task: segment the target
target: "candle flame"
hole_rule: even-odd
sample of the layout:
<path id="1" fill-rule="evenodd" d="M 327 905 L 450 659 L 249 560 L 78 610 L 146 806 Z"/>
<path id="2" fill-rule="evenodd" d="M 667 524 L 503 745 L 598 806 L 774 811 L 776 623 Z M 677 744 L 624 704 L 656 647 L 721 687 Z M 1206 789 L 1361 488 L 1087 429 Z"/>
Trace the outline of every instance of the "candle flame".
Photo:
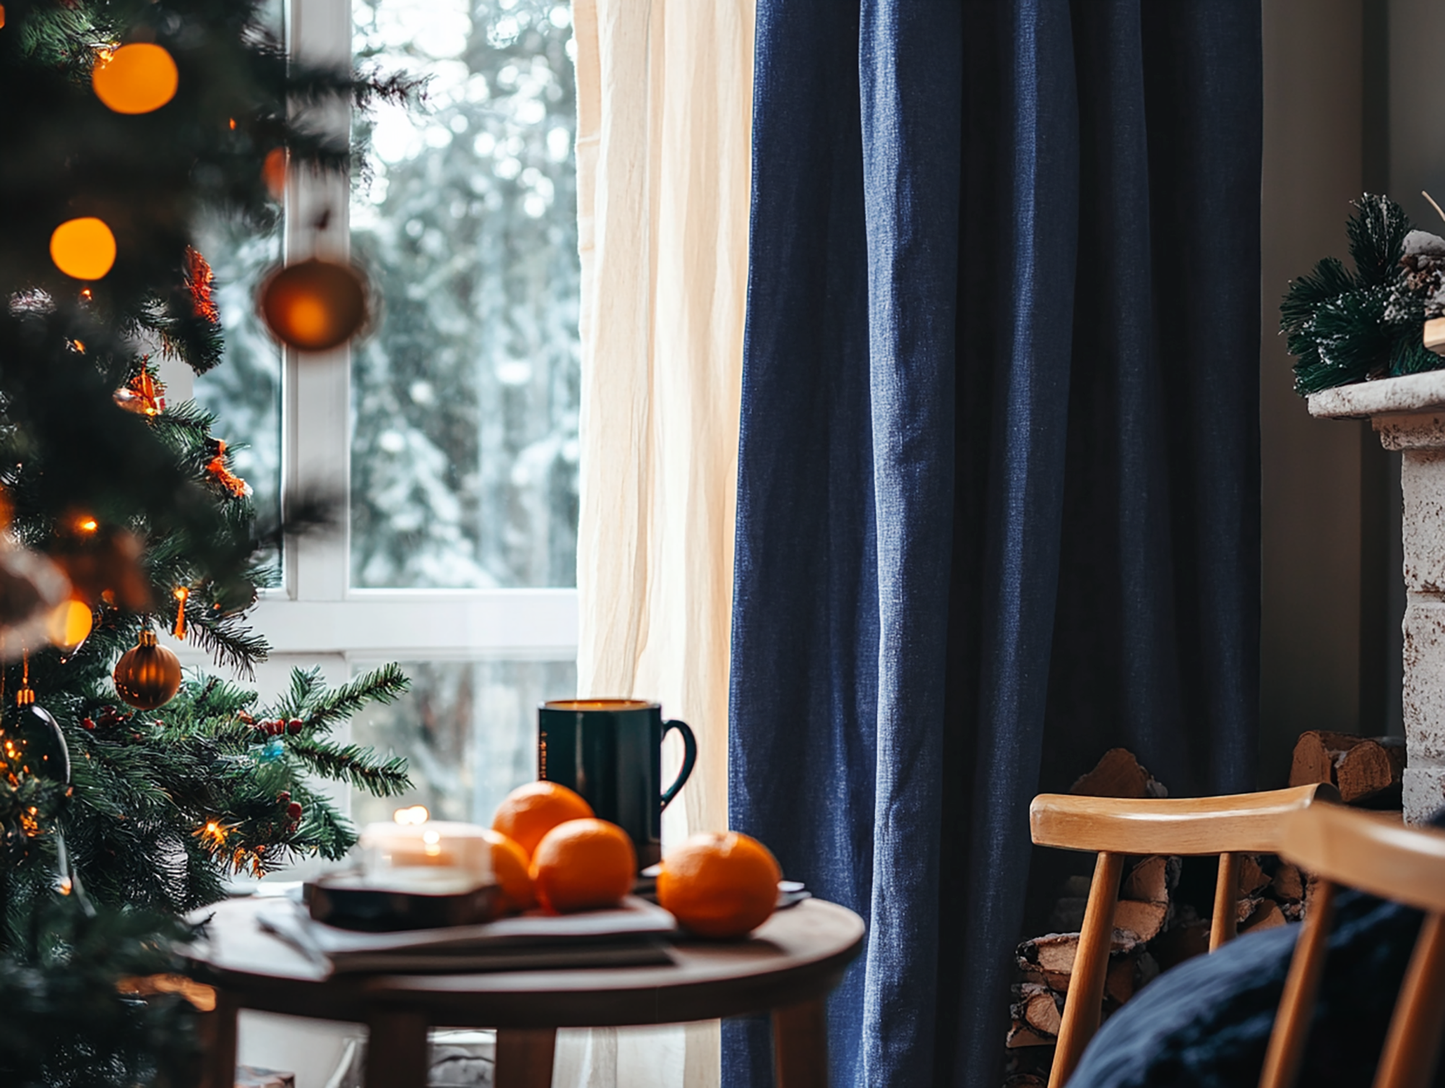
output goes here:
<path id="1" fill-rule="evenodd" d="M 416 805 L 395 810 L 393 818 L 396 824 L 407 826 L 414 826 L 426 823 L 429 818 L 429 811 L 424 805 Z"/>

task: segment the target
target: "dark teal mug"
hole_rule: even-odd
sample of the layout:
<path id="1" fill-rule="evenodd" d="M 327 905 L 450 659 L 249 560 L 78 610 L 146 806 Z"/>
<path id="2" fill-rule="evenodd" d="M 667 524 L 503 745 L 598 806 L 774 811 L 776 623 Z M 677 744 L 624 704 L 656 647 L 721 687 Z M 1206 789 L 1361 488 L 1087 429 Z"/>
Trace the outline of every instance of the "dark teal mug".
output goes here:
<path id="1" fill-rule="evenodd" d="M 587 800 L 597 816 L 623 827 L 633 841 L 641 869 L 660 861 L 661 812 L 688 780 L 696 760 L 696 741 L 688 724 L 678 720 L 663 721 L 659 703 L 625 699 L 578 699 L 549 701 L 539 705 L 538 740 L 538 777 L 573 789 Z M 663 791 L 661 787 L 661 742 L 672 729 L 680 732 L 685 748 L 683 764 L 675 781 Z"/>

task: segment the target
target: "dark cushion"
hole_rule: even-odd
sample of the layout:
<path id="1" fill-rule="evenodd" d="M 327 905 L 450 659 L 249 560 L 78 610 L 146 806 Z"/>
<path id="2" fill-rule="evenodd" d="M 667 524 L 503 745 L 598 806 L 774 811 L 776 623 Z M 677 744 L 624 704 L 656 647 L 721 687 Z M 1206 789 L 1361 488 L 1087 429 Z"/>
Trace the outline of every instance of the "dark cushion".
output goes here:
<path id="1" fill-rule="evenodd" d="M 1292 925 L 1241 936 L 1213 954 L 1194 958 L 1160 975 L 1107 1021 L 1087 1049 L 1068 1088 L 1239 1088 L 1257 1083 L 1275 1013 L 1300 927 Z M 1315 1016 L 1298 1085 L 1364 1088 L 1370 1085 L 1398 990 L 1420 926 L 1420 912 L 1356 892 L 1340 892 Z M 1438 1067 L 1435 1084 L 1445 1086 Z"/>

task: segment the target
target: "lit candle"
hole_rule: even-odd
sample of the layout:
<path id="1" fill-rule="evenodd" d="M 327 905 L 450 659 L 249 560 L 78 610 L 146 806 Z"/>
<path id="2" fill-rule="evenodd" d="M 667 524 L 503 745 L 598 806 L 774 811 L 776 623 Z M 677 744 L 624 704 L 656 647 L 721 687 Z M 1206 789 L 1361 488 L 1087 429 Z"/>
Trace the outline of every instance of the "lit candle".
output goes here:
<path id="1" fill-rule="evenodd" d="M 483 827 L 467 823 L 428 820 L 424 808 L 399 809 L 394 823 L 372 823 L 363 830 L 360 840 L 367 880 L 384 880 L 388 885 L 396 883 L 469 883 L 474 887 L 492 882 L 491 844 Z"/>

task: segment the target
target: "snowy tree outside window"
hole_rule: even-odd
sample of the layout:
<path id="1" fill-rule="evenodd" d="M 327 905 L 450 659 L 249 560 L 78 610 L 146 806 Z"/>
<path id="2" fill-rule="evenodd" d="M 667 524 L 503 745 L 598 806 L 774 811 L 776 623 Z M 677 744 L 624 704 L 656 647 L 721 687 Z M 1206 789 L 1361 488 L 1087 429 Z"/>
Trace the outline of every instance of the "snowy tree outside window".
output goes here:
<path id="1" fill-rule="evenodd" d="M 353 0 L 354 50 L 358 64 L 429 78 L 423 108 L 383 107 L 365 120 L 372 150 L 354 179 L 351 217 L 353 254 L 370 270 L 385 308 L 375 333 L 352 348 L 351 584 L 371 588 L 476 588 L 574 585 L 577 504 L 578 334 L 579 259 L 577 253 L 574 144 L 575 100 L 569 6 L 550 0 Z"/>
<path id="2" fill-rule="evenodd" d="M 464 626 L 458 642 L 436 635 L 435 610 L 468 594 L 439 595 L 433 589 L 471 590 L 521 617 L 539 596 L 554 600 L 575 585 L 579 363 L 573 47 L 568 4 L 554 0 L 352 0 L 352 50 L 358 65 L 430 77 L 426 100 L 419 109 L 383 108 L 357 123 L 371 148 L 353 170 L 350 222 L 353 255 L 366 269 L 382 306 L 370 332 L 350 346 L 350 543 L 330 537 L 311 544 L 335 570 L 349 553 L 350 590 L 295 576 L 300 550 L 287 548 L 288 588 L 262 604 L 299 665 L 340 652 L 353 675 L 380 660 L 399 660 L 414 683 L 406 697 L 353 720 L 352 740 L 409 758 L 415 791 L 384 803 L 354 791 L 352 815 L 359 823 L 388 818 L 395 804 L 424 803 L 439 816 L 487 822 L 501 796 L 536 773 L 535 735 L 537 702 L 575 694 L 574 631 L 532 626 L 523 646 L 498 645 L 491 621 Z M 263 513 L 279 511 L 284 448 L 291 482 L 305 494 L 335 466 L 330 444 L 298 446 L 297 431 L 311 436 L 305 405 L 287 404 L 293 422 L 281 431 L 288 368 L 345 366 L 304 356 L 285 361 L 256 314 L 256 287 L 283 255 L 279 207 L 276 231 L 260 235 L 220 222 L 209 225 L 202 248 L 212 264 L 226 333 L 227 364 L 195 381 L 195 398 L 214 412 Z M 332 641 L 376 626 L 365 617 L 381 600 L 404 603 L 405 621 L 354 646 Z M 289 622 L 290 606 L 308 609 L 303 623 Z"/>

